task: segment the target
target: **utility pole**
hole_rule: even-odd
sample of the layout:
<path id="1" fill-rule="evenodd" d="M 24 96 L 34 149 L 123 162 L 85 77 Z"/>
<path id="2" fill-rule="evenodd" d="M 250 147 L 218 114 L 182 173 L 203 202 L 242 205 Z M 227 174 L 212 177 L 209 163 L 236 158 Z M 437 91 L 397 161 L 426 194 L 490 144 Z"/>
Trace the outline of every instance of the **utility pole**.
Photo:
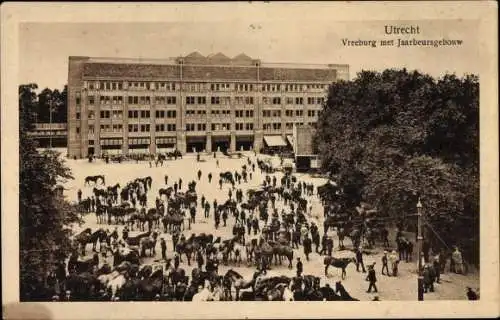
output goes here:
<path id="1" fill-rule="evenodd" d="M 49 131 L 48 129 L 49 135 L 49 146 L 51 150 L 52 148 L 52 133 L 53 135 L 52 128 L 52 118 L 53 102 L 52 97 L 50 97 L 49 104 Z"/>
<path id="2" fill-rule="evenodd" d="M 417 282 L 418 288 L 418 301 L 424 301 L 423 278 L 422 249 L 423 243 L 422 228 L 423 230 L 422 223 L 423 218 L 422 215 L 422 204 L 419 197 L 417 205 L 418 230 L 417 239 L 417 260 L 418 284 Z"/>

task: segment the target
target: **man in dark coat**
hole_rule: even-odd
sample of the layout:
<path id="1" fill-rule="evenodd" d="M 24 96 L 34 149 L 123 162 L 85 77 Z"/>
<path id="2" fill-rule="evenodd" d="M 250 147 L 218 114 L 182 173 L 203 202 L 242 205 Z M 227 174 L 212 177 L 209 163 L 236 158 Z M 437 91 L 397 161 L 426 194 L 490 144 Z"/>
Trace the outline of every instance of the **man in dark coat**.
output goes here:
<path id="1" fill-rule="evenodd" d="M 178 189 L 178 185 L 176 181 L 174 184 L 174 193 L 176 194 Z"/>
<path id="2" fill-rule="evenodd" d="M 382 272 L 381 270 L 382 275 L 385 275 L 384 270 L 387 272 L 387 276 L 390 276 L 390 273 L 388 267 L 388 255 L 387 257 L 388 252 L 386 251 L 384 251 L 384 254 L 382 258 Z"/>
<path id="3" fill-rule="evenodd" d="M 79 189 L 77 193 L 78 199 L 78 203 L 81 203 L 82 199 L 82 191 Z"/>
<path id="4" fill-rule="evenodd" d="M 201 271 L 201 269 L 204 263 L 204 260 L 201 250 L 198 250 L 197 255 L 197 261 L 198 267 Z"/>
<path id="5" fill-rule="evenodd" d="M 301 258 L 297 258 L 297 262 L 296 266 L 297 272 L 297 277 L 301 277 L 301 275 L 303 271 L 303 265 L 300 259 Z"/>
<path id="6" fill-rule="evenodd" d="M 162 237 L 160 241 L 161 251 L 161 255 L 163 260 L 166 260 L 166 248 L 167 250 L 165 239 L 163 238 Z"/>
<path id="7" fill-rule="evenodd" d="M 209 218 L 210 206 L 209 202 L 207 200 L 204 205 L 205 218 Z"/>
<path id="8" fill-rule="evenodd" d="M 465 288 L 467 289 L 467 293 L 466 293 L 468 300 L 479 300 L 479 298 L 476 292 L 475 292 L 469 287 Z"/>
<path id="9" fill-rule="evenodd" d="M 182 180 L 183 179 L 179 178 L 179 184 L 178 187 L 180 191 L 182 188 Z"/>
<path id="10" fill-rule="evenodd" d="M 364 273 L 366 273 L 365 267 L 363 262 L 362 249 L 363 248 L 359 247 L 356 250 L 356 269 L 359 273 L 359 266 L 361 265 L 363 274 Z"/>
<path id="11" fill-rule="evenodd" d="M 304 251 L 305 257 L 306 255 L 306 260 L 309 261 L 309 255 L 312 251 L 312 242 L 308 235 L 307 234 L 303 241 Z"/>
<path id="12" fill-rule="evenodd" d="M 172 235 L 172 239 L 173 249 L 175 251 L 177 247 L 177 245 L 179 241 L 179 237 L 180 237 L 178 229 L 177 231 L 176 229 Z"/>
<path id="13" fill-rule="evenodd" d="M 375 268 L 374 269 L 375 262 L 373 265 L 369 265 L 368 268 L 368 274 L 366 280 L 369 281 L 369 286 L 367 292 L 368 293 L 370 293 L 372 288 L 374 289 L 374 292 L 378 292 L 378 290 L 376 286 L 376 281 L 377 281 L 376 277 Z"/>

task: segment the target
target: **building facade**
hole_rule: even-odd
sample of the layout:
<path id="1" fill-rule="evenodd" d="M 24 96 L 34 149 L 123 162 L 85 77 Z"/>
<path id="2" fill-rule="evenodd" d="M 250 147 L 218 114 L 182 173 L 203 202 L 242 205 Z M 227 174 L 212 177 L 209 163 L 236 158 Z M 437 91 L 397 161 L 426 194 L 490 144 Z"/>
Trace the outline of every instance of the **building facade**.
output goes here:
<path id="1" fill-rule="evenodd" d="M 286 143 L 286 137 L 292 135 L 294 125 L 315 125 L 325 99 L 329 84 L 340 79 L 348 80 L 349 74 L 348 65 L 317 65 L 265 63 L 242 54 L 231 59 L 220 53 L 206 57 L 196 52 L 187 56 L 155 61 L 81 57 L 69 57 L 68 88 L 68 153 L 70 157 L 86 157 L 90 154 L 115 153 L 127 154 L 164 152 L 176 148 L 183 153 L 189 152 L 260 149 L 268 144 Z"/>

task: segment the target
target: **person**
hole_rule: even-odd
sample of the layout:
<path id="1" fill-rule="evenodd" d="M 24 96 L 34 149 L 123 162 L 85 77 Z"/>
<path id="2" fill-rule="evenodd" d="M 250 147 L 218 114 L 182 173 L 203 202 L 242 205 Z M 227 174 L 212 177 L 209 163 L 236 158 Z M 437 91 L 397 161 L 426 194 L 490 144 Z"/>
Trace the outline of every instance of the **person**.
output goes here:
<path id="1" fill-rule="evenodd" d="M 96 201 L 94 196 L 92 196 L 91 199 L 91 211 L 94 212 L 96 211 Z"/>
<path id="2" fill-rule="evenodd" d="M 122 231 L 122 239 L 126 241 L 128 239 L 129 231 L 128 227 L 126 225 Z"/>
<path id="3" fill-rule="evenodd" d="M 178 245 L 180 234 L 179 236 L 179 231 L 177 229 L 173 232 L 172 237 L 173 250 L 175 251 L 177 247 L 177 243 Z"/>
<path id="4" fill-rule="evenodd" d="M 203 256 L 201 250 L 198 250 L 197 253 L 197 261 L 198 267 L 201 271 L 202 265 L 203 267 L 204 261 Z"/>
<path id="5" fill-rule="evenodd" d="M 229 189 L 228 194 L 230 201 L 232 197 L 232 191 L 233 190 Z"/>
<path id="6" fill-rule="evenodd" d="M 219 161 L 217 158 L 216 163 L 216 167 L 219 168 Z"/>
<path id="7" fill-rule="evenodd" d="M 208 178 L 210 184 L 212 179 L 212 174 L 211 171 L 208 175 Z"/>
<path id="8" fill-rule="evenodd" d="M 399 260 L 398 259 L 398 255 L 396 251 L 394 249 L 389 256 L 389 261 L 391 262 L 392 276 L 396 277 L 398 272 L 398 264 Z"/>
<path id="9" fill-rule="evenodd" d="M 174 193 L 177 194 L 178 186 L 177 182 L 175 182 L 174 185 Z"/>
<path id="10" fill-rule="evenodd" d="M 226 227 L 226 224 L 228 216 L 227 210 L 223 210 L 222 214 L 223 224 L 224 222 L 224 227 Z"/>
<path id="11" fill-rule="evenodd" d="M 470 300 L 479 300 L 479 298 L 476 292 L 473 291 L 472 288 L 468 287 L 466 288 L 467 290 L 466 294 L 469 301 Z"/>
<path id="12" fill-rule="evenodd" d="M 259 221 L 257 217 L 255 216 L 252 221 L 252 226 L 254 231 L 254 235 L 257 235 L 257 232 L 260 231 L 259 225 Z"/>
<path id="13" fill-rule="evenodd" d="M 162 260 L 166 260 L 167 256 L 166 258 L 166 243 L 164 238 L 162 237 L 160 241 L 161 251 Z"/>
<path id="14" fill-rule="evenodd" d="M 297 258 L 297 262 L 296 266 L 297 272 L 297 277 L 301 277 L 301 275 L 303 271 L 303 265 L 300 259 L 301 258 Z"/>
<path id="15" fill-rule="evenodd" d="M 318 253 L 321 255 L 322 255 L 327 252 L 327 247 L 326 249 L 327 245 L 328 237 L 327 233 L 324 233 L 322 238 L 321 243 L 322 247 L 320 252 Z"/>
<path id="16" fill-rule="evenodd" d="M 433 284 L 434 280 L 433 273 L 428 264 L 425 264 L 424 267 L 423 273 L 423 277 L 424 293 L 425 293 L 429 292 L 427 291 L 434 292 L 434 288 Z"/>
<path id="17" fill-rule="evenodd" d="M 374 289 L 374 292 L 378 292 L 378 290 L 376 286 L 376 280 L 377 282 L 375 270 L 374 266 L 375 264 L 374 262 L 373 264 L 368 266 L 368 274 L 366 280 L 369 281 L 369 286 L 367 292 L 368 293 L 370 293 L 372 288 Z"/>
<path id="18" fill-rule="evenodd" d="M 459 273 L 457 274 L 462 274 L 463 272 L 463 262 L 462 255 L 460 251 L 457 246 L 454 247 L 454 251 L 452 254 L 452 258 L 451 260 L 453 264 L 453 268 L 452 272 Z"/>
<path id="19" fill-rule="evenodd" d="M 381 232 L 384 247 L 388 248 L 389 246 L 390 248 L 389 239 L 388 241 L 389 232 L 385 225 Z"/>
<path id="20" fill-rule="evenodd" d="M 180 257 L 178 253 L 176 252 L 174 256 L 174 268 L 176 271 L 179 267 L 180 263 Z"/>
<path id="21" fill-rule="evenodd" d="M 164 175 L 165 185 L 168 185 L 168 175 L 165 175 L 165 177 Z"/>
<path id="22" fill-rule="evenodd" d="M 309 261 L 309 255 L 312 251 L 312 242 L 308 235 L 305 235 L 305 237 L 303 241 L 304 251 L 305 257 L 306 255 L 306 260 Z"/>
<path id="23" fill-rule="evenodd" d="M 198 175 L 198 180 L 202 179 L 201 178 L 202 173 L 201 170 L 198 170 L 197 177 Z"/>
<path id="24" fill-rule="evenodd" d="M 223 183 L 222 179 L 219 179 L 219 183 L 220 189 L 222 189 L 222 185 Z"/>
<path id="25" fill-rule="evenodd" d="M 435 256 L 432 263 L 435 273 L 436 279 L 436 283 L 440 284 L 440 276 L 441 272 L 440 261 L 440 256 L 439 254 Z"/>
<path id="26" fill-rule="evenodd" d="M 201 207 L 204 208 L 205 206 L 205 197 L 206 196 L 202 195 L 201 200 Z"/>
<path id="27" fill-rule="evenodd" d="M 386 270 L 387 274 L 387 276 L 391 276 L 390 275 L 388 267 L 388 252 L 386 251 L 384 251 L 384 254 L 382 258 L 382 272 L 381 270 L 382 275 L 385 275 L 384 270 Z"/>
<path id="28" fill-rule="evenodd" d="M 193 205 L 190 209 L 190 213 L 191 221 L 193 224 L 197 222 L 195 220 L 196 214 L 196 207 L 194 206 Z"/>
<path id="29" fill-rule="evenodd" d="M 179 180 L 178 189 L 181 190 L 182 188 L 182 181 L 183 183 L 182 178 L 179 178 Z"/>
<path id="30" fill-rule="evenodd" d="M 366 270 L 363 261 L 362 251 L 362 247 L 358 247 L 356 250 L 356 269 L 358 273 L 359 271 L 359 266 L 361 265 L 363 274 L 364 273 L 366 273 Z"/>
<path id="31" fill-rule="evenodd" d="M 205 218 L 209 218 L 210 206 L 209 202 L 207 201 L 206 201 L 204 206 Z"/>
<path id="32" fill-rule="evenodd" d="M 251 235 L 252 223 L 253 220 L 251 216 L 249 216 L 246 221 L 247 231 L 249 237 Z"/>
<path id="33" fill-rule="evenodd" d="M 81 203 L 82 199 L 82 193 L 81 189 L 78 189 L 77 195 L 78 201 L 78 203 Z"/>

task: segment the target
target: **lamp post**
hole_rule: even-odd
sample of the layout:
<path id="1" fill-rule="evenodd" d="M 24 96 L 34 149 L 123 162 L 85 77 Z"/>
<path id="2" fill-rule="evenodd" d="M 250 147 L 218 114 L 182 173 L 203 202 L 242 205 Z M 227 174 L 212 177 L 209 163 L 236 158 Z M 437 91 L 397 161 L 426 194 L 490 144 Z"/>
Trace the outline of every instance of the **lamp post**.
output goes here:
<path id="1" fill-rule="evenodd" d="M 418 301 L 423 301 L 424 299 L 423 280 L 422 250 L 423 239 L 422 232 L 422 204 L 419 197 L 416 207 L 417 207 L 418 226 L 417 243 L 417 260 L 418 284 L 417 282 L 418 288 Z"/>

